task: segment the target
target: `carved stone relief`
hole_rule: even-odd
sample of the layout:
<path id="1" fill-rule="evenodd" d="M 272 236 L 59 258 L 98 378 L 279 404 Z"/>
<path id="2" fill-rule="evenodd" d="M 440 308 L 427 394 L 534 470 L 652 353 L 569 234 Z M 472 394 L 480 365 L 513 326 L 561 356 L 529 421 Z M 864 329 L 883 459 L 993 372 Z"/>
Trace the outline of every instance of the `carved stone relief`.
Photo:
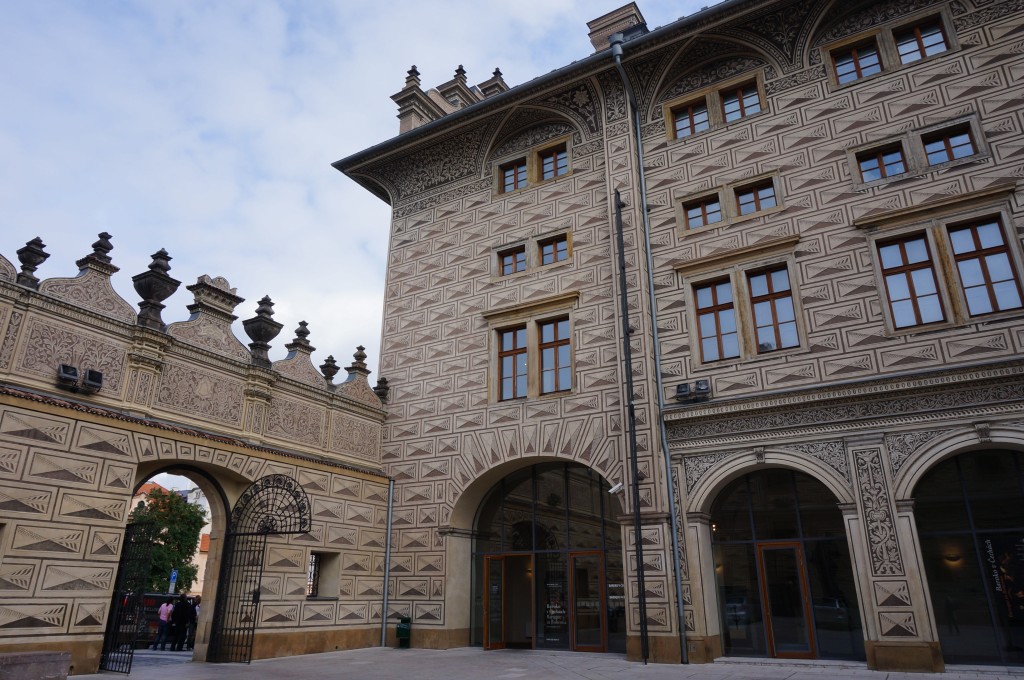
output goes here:
<path id="1" fill-rule="evenodd" d="M 787 444 L 786 448 L 795 450 L 817 459 L 837 472 L 848 482 L 851 481 L 848 457 L 845 444 L 841 441 L 826 441 L 803 444 Z"/>
<path id="2" fill-rule="evenodd" d="M 894 478 L 898 475 L 902 467 L 914 451 L 933 439 L 949 431 L 947 430 L 923 430 L 911 432 L 891 434 L 885 435 L 885 442 L 889 457 L 892 474 Z"/>
<path id="3" fill-rule="evenodd" d="M 330 444 L 329 448 L 333 451 L 344 453 L 370 460 L 379 460 L 380 454 L 380 426 L 375 423 L 345 415 L 338 414 L 333 418 Z"/>
<path id="4" fill-rule="evenodd" d="M 723 460 L 731 456 L 737 455 L 733 452 L 721 453 L 690 456 L 684 456 L 683 461 L 685 473 L 687 495 L 689 495 L 705 474 Z"/>
<path id="5" fill-rule="evenodd" d="M 130 324 L 135 324 L 136 314 L 131 305 L 116 293 L 110 283 L 110 276 L 95 269 L 85 268 L 79 276 L 72 278 L 56 278 L 45 280 L 40 284 L 39 291 L 73 304 L 85 308 Z"/>
<path id="6" fill-rule="evenodd" d="M 904 575 L 904 569 L 891 506 L 888 487 L 882 463 L 881 448 L 864 448 L 853 450 L 858 484 L 861 496 L 862 513 L 866 526 L 872 572 L 876 576 Z"/>
<path id="7" fill-rule="evenodd" d="M 201 371 L 182 364 L 167 361 L 162 372 L 157 390 L 156 401 L 170 409 L 202 415 L 211 419 L 229 423 L 240 424 L 243 395 L 243 383 L 224 377 Z"/>
<path id="8" fill-rule="evenodd" d="M 13 264 L 2 255 L 0 255 L 0 280 L 14 281 L 17 276 L 17 271 Z"/>
<path id="9" fill-rule="evenodd" d="M 31 319 L 26 332 L 28 336 L 20 362 L 20 368 L 47 378 L 54 376 L 58 364 L 69 364 L 82 370 L 93 369 L 103 372 L 103 389 L 115 392 L 120 389 L 127 353 L 125 349 L 93 335 L 82 333 L 77 329 L 49 323 L 39 319 Z"/>

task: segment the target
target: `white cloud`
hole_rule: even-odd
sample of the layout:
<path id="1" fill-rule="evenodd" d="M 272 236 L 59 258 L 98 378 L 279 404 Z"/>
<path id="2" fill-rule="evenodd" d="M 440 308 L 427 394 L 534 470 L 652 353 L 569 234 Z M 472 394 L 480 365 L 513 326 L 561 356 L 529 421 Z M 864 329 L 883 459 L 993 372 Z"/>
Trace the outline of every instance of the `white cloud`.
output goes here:
<path id="1" fill-rule="evenodd" d="M 31 238 L 41 235 L 52 256 L 36 274 L 44 278 L 75 275 L 74 261 L 87 253 L 99 230 L 114 234 L 115 289 L 135 305 L 131 276 L 145 270 L 151 254 L 163 246 L 173 257 L 171 274 L 183 282 L 163 313 L 167 323 L 187 318 L 188 286 L 202 273 L 225 276 L 246 300 L 235 312 L 248 319 L 265 293 L 275 300 L 276 319 L 286 325 L 270 354 L 280 359 L 299 319 L 309 321 L 316 364 L 332 353 L 345 366 L 358 343 L 366 346 L 372 368 L 377 360 L 390 208 L 330 167 L 330 162 L 397 135 L 396 109 L 389 97 L 403 86 L 405 71 L 415 62 L 427 87 L 450 79 L 457 64 L 465 65 L 471 83 L 482 82 L 499 66 L 510 84 L 519 84 L 591 53 L 585 22 L 620 5 L 622 1 L 528 0 L 512 3 L 341 0 L 312 2 L 42 1 L 7 5 L 0 29 L 0 149 L 1 253 L 17 265 L 15 251 Z M 639 2 L 652 28 L 698 8 L 699 2 Z"/>

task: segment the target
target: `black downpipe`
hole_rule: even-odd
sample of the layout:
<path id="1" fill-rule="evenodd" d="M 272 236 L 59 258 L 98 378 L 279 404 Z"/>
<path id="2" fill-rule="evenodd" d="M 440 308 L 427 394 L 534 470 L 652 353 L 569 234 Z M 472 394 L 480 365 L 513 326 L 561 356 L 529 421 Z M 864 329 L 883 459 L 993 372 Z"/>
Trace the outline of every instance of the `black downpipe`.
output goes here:
<path id="1" fill-rule="evenodd" d="M 637 565 L 636 574 L 638 585 L 638 597 L 642 658 L 645 666 L 649 657 L 648 623 L 644 569 L 639 486 L 641 480 L 638 466 L 634 393 L 632 370 L 631 336 L 633 332 L 629 319 L 626 266 L 622 220 L 622 208 L 626 205 L 621 201 L 620 193 L 616 188 L 614 197 L 620 292 L 620 298 L 627 407 L 629 455 L 632 479 L 632 504 L 634 527 L 634 539 Z"/>

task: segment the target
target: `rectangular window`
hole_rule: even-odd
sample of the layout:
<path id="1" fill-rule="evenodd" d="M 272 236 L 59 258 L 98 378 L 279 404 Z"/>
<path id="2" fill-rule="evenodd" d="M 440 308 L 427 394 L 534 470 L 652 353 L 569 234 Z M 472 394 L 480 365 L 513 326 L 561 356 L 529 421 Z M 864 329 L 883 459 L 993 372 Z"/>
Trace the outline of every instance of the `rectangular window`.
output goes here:
<path id="1" fill-rule="evenodd" d="M 526 249 L 524 245 L 510 250 L 499 253 L 500 271 L 502 276 L 506 276 L 526 270 Z"/>
<path id="2" fill-rule="evenodd" d="M 308 567 L 307 582 L 307 597 L 316 597 L 319 595 L 321 566 L 321 556 L 317 553 L 311 553 Z"/>
<path id="3" fill-rule="evenodd" d="M 856 155 L 863 183 L 869 182 L 905 173 L 906 167 L 902 146 L 898 144 L 890 146 L 861 152 Z"/>
<path id="4" fill-rule="evenodd" d="M 565 234 L 539 242 L 540 259 L 541 265 L 546 265 L 566 260 L 568 256 L 568 238 Z"/>
<path id="5" fill-rule="evenodd" d="M 882 71 L 882 66 L 877 45 L 874 40 L 856 46 L 838 50 L 832 54 L 838 84 L 843 84 L 855 81 Z"/>
<path id="6" fill-rule="evenodd" d="M 710 125 L 707 105 L 705 99 L 672 109 L 675 138 L 682 138 L 708 130 Z"/>
<path id="7" fill-rule="evenodd" d="M 929 165 L 936 165 L 974 155 L 977 151 L 969 126 L 956 126 L 958 127 L 939 131 L 922 137 Z"/>
<path id="8" fill-rule="evenodd" d="M 568 173 L 568 159 L 566 145 L 563 144 L 559 146 L 540 153 L 542 179 L 545 180 L 564 175 Z"/>
<path id="9" fill-rule="evenodd" d="M 721 92 L 723 112 L 726 123 L 760 112 L 761 108 L 758 89 L 756 83 L 752 82 Z"/>
<path id="10" fill-rule="evenodd" d="M 521 159 L 505 165 L 500 168 L 502 175 L 502 193 L 510 192 L 525 187 L 527 179 L 527 164 L 525 159 Z"/>
<path id="11" fill-rule="evenodd" d="M 949 47 L 941 20 L 935 17 L 893 33 L 901 62 L 905 64 L 913 62 L 929 56 L 947 51 Z"/>
<path id="12" fill-rule="evenodd" d="M 944 321 L 945 316 L 938 290 L 935 270 L 925 234 L 918 234 L 878 244 L 882 274 L 895 329 Z"/>
<path id="13" fill-rule="evenodd" d="M 777 206 L 774 183 L 770 180 L 758 184 L 736 189 L 737 206 L 740 216 L 748 215 Z"/>
<path id="14" fill-rule="evenodd" d="M 701 346 L 701 356 L 704 363 L 724 359 L 738 357 L 740 353 L 738 336 L 731 284 L 727 279 L 695 287 L 696 307 Z"/>
<path id="15" fill-rule="evenodd" d="M 783 266 L 769 270 L 748 275 L 752 309 L 757 339 L 758 354 L 798 346 L 799 342 L 792 294 L 787 267 Z"/>
<path id="16" fill-rule="evenodd" d="M 683 208 L 686 214 L 686 219 L 687 227 L 693 229 L 719 222 L 722 220 L 722 213 L 720 201 L 718 196 L 704 198 L 690 203 L 684 204 Z"/>
<path id="17" fill-rule="evenodd" d="M 521 398 L 527 396 L 528 352 L 527 347 L 527 335 L 526 326 L 499 331 L 500 401 Z"/>
<path id="18" fill-rule="evenodd" d="M 539 391 L 543 394 L 567 390 L 572 388 L 570 323 L 568 318 L 539 323 L 539 330 L 540 342 L 539 346 L 541 362 L 540 367 L 541 386 Z"/>
<path id="19" fill-rule="evenodd" d="M 965 226 L 949 227 L 948 232 L 957 270 L 967 303 L 970 317 L 1002 311 L 1021 308 L 1022 304 L 1021 289 L 1012 264 L 1009 249 L 1005 240 L 1001 224 L 996 220 L 986 220 L 980 223 Z"/>

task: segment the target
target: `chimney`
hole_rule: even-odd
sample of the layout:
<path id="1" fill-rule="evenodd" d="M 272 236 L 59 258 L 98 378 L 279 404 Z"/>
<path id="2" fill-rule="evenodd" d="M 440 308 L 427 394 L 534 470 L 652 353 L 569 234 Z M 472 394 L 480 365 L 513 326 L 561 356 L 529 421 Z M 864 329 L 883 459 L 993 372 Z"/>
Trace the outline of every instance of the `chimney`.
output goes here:
<path id="1" fill-rule="evenodd" d="M 597 18 L 587 23 L 589 30 L 589 37 L 596 53 L 609 47 L 609 38 L 613 33 L 621 32 L 629 39 L 648 32 L 645 19 L 634 1 Z"/>

